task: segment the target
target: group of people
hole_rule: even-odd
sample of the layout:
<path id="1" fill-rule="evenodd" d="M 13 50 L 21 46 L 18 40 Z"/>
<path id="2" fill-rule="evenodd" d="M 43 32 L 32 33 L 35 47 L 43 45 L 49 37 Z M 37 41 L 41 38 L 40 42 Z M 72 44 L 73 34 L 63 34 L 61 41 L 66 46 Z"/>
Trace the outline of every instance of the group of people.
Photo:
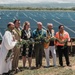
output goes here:
<path id="1" fill-rule="evenodd" d="M 27 45 L 25 44 L 23 44 L 22 57 L 23 63 L 23 67 L 26 67 L 26 58 L 28 58 L 29 68 L 30 69 L 32 68 L 31 63 L 32 65 L 32 55 L 33 51 L 32 48 L 34 47 L 35 58 L 36 64 L 35 64 L 37 69 L 41 67 L 42 67 L 42 63 L 43 51 L 44 51 L 46 59 L 47 66 L 46 66 L 47 68 L 50 67 L 50 62 L 49 58 L 50 60 L 49 56 L 50 55 L 49 52 L 50 54 L 50 50 L 53 58 L 53 66 L 56 67 L 57 67 L 56 60 L 56 47 L 57 47 L 59 58 L 59 64 L 62 68 L 64 66 L 63 63 L 63 58 L 62 60 L 63 54 L 64 54 L 66 62 L 66 65 L 70 67 L 71 66 L 70 64 L 69 57 L 68 48 L 67 44 L 65 47 L 65 42 L 66 44 L 69 40 L 70 42 L 70 37 L 68 32 L 66 30 L 65 32 L 64 25 L 59 25 L 58 30 L 59 28 L 58 32 L 55 33 L 54 28 L 53 30 L 53 25 L 52 23 L 48 23 L 47 26 L 47 30 L 45 30 L 44 31 L 42 22 L 37 22 L 37 27 L 36 29 L 32 31 L 30 27 L 30 23 L 29 21 L 25 21 L 23 25 L 23 29 L 21 31 L 20 29 L 20 20 L 16 20 L 13 22 L 9 22 L 7 26 L 7 30 L 5 32 L 4 37 L 3 35 L 0 51 L 0 75 L 4 74 L 2 73 L 7 73 L 11 70 L 14 70 L 16 74 L 20 69 L 18 67 L 19 56 L 21 52 L 20 51 L 21 46 L 19 46 L 15 45 L 19 42 L 17 41 L 21 42 L 23 40 L 29 40 L 33 39 L 36 43 L 37 41 L 38 43 L 33 44 L 29 44 L 27 48 Z M 8 61 L 5 60 L 7 55 L 10 49 L 11 50 L 12 50 L 14 56 L 12 57 L 14 58 L 8 57 L 10 58 L 6 60 Z M 43 36 L 46 39 L 55 38 L 59 40 L 61 41 L 53 40 L 49 40 L 48 42 L 44 42 L 42 38 Z M 39 40 L 40 42 L 38 42 Z M 65 40 L 66 39 L 68 40 Z"/>

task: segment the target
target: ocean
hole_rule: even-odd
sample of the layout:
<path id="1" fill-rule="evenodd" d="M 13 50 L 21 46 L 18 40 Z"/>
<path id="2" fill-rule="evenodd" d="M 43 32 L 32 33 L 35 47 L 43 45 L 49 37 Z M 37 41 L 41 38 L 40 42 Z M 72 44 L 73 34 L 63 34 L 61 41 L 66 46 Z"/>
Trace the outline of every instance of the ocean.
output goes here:
<path id="1" fill-rule="evenodd" d="M 43 23 L 43 28 L 46 29 L 47 27 L 47 23 L 53 23 L 53 26 L 56 33 L 58 30 L 58 26 L 61 24 L 63 24 L 65 28 L 65 29 L 68 33 L 69 31 L 70 37 L 75 37 L 75 12 L 73 11 L 45 11 L 47 10 L 43 11 L 39 11 L 35 10 L 37 11 L 23 10 L 0 10 L 0 31 L 3 36 L 4 34 L 4 33 L 7 27 L 8 22 L 13 22 L 15 19 L 19 19 L 21 22 L 21 27 L 22 27 L 24 22 L 27 21 L 31 22 L 30 23 L 30 26 L 32 30 L 33 31 L 36 27 L 37 29 L 37 23 L 35 23 L 39 21 Z"/>

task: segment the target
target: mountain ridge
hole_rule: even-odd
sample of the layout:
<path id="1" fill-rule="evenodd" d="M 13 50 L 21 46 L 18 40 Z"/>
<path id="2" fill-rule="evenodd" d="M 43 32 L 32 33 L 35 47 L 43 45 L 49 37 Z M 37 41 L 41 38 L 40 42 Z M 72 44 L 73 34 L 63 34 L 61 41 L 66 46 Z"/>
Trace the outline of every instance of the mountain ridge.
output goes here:
<path id="1" fill-rule="evenodd" d="M 39 7 L 48 8 L 68 8 L 75 7 L 75 3 L 62 3 L 50 2 L 52 3 L 45 2 L 47 3 L 41 2 L 43 3 L 17 3 L 5 4 L 0 4 L 0 6 L 3 6 L 7 7 L 5 6 L 10 7 L 10 6 L 13 7 L 33 7 L 38 8 L 36 7 L 41 8 Z"/>

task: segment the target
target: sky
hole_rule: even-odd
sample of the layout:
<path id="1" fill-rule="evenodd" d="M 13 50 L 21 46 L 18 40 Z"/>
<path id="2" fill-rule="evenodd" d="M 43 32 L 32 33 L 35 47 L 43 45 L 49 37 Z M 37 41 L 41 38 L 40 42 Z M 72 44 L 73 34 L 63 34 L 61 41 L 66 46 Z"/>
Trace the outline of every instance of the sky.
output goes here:
<path id="1" fill-rule="evenodd" d="M 75 3 L 75 0 L 0 0 L 0 4 L 5 4 L 18 3 L 33 3 L 46 2 L 51 2 L 64 3 Z"/>

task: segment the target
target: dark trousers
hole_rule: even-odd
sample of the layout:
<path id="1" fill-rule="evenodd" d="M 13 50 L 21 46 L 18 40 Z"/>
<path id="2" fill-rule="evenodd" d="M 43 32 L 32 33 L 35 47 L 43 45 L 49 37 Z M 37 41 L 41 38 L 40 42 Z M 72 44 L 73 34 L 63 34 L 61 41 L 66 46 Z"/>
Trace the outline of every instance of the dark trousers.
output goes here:
<path id="1" fill-rule="evenodd" d="M 59 58 L 59 62 L 60 66 L 63 66 L 63 61 L 62 58 L 64 54 L 65 58 L 67 66 L 71 63 L 69 61 L 69 56 L 68 47 L 58 46 L 57 47 Z"/>
<path id="2" fill-rule="evenodd" d="M 42 44 L 38 43 L 40 44 L 35 44 L 34 48 L 35 52 L 36 65 L 36 67 L 42 66 L 42 56 L 44 48 Z"/>

